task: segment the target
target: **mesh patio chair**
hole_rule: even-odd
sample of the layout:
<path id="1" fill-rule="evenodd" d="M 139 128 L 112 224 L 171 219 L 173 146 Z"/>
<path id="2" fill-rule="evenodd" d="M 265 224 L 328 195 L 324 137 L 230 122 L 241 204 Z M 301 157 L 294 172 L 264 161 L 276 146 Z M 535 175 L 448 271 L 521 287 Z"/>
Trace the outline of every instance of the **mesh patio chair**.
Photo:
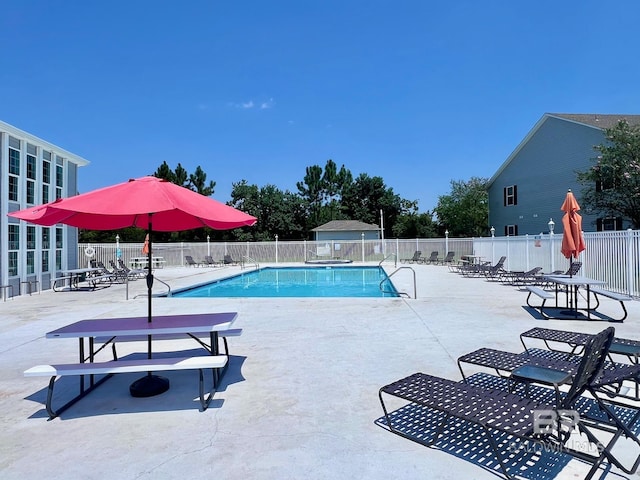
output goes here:
<path id="1" fill-rule="evenodd" d="M 445 433 L 448 437 L 455 436 L 461 423 L 474 424 L 488 439 L 496 459 L 506 478 L 510 479 L 521 473 L 517 468 L 510 468 L 509 462 L 513 460 L 513 450 L 509 447 L 520 442 L 537 445 L 546 451 L 568 454 L 593 465 L 584 479 L 591 479 L 604 461 L 630 474 L 635 473 L 640 463 L 640 453 L 630 465 L 624 464 L 613 451 L 618 440 L 624 436 L 640 448 L 640 440 L 627 424 L 621 421 L 611 407 L 599 399 L 593 385 L 603 365 L 614 336 L 614 330 L 611 326 L 589 339 L 579 365 L 568 389 L 555 404 L 547 404 L 506 391 L 491 389 L 421 373 L 416 373 L 380 388 L 379 397 L 385 420 L 378 422 L 392 432 L 411 440 L 431 446 Z M 407 417 L 389 412 L 384 400 L 387 395 L 408 401 L 409 405 L 435 412 L 435 415 L 421 417 L 422 421 L 426 418 L 434 422 L 435 432 L 428 441 L 419 432 L 408 432 L 403 428 Z M 575 412 L 584 392 L 591 394 L 599 409 L 600 419 L 583 416 L 571 416 L 567 424 L 568 412 Z M 583 441 L 578 448 L 570 441 L 576 428 L 592 448 L 586 448 Z M 602 431 L 607 436 L 606 443 L 601 440 Z M 626 459 L 628 454 L 628 445 L 624 445 Z M 504 441 L 505 434 L 511 437 L 508 442 Z M 540 424 L 541 415 L 547 420 Z M 532 456 L 531 462 L 535 462 L 538 457 Z"/>
<path id="2" fill-rule="evenodd" d="M 432 251 L 429 257 L 424 257 L 418 258 L 417 263 L 423 263 L 428 264 L 426 263 L 435 264 L 438 262 L 438 255 L 439 255 L 438 251 Z"/>
<path id="3" fill-rule="evenodd" d="M 421 255 L 421 251 L 415 251 L 413 257 L 409 258 L 401 259 L 401 263 L 406 263 L 404 262 L 411 263 L 418 263 L 416 262 L 420 261 Z"/>

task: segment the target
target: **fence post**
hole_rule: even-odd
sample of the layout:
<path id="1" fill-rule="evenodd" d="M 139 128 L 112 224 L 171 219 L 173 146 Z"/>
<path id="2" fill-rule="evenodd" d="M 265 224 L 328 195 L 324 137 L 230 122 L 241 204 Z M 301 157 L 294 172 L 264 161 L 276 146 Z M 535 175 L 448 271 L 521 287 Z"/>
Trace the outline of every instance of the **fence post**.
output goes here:
<path id="1" fill-rule="evenodd" d="M 549 235 L 550 243 L 549 241 L 550 247 L 550 256 L 551 272 L 555 271 L 554 250 L 554 235 L 553 231 L 550 231 Z"/>
<path id="2" fill-rule="evenodd" d="M 530 270 L 529 253 L 529 234 L 526 234 L 525 237 L 525 251 L 526 259 L 525 263 L 526 267 L 525 270 L 528 271 Z"/>
<path id="3" fill-rule="evenodd" d="M 633 295 L 636 290 L 635 285 L 635 274 L 634 265 L 636 265 L 635 260 L 635 251 L 633 247 L 633 232 L 631 228 L 628 228 L 626 237 L 627 241 L 627 246 L 626 246 L 628 254 L 627 255 L 627 289 L 626 293 L 629 295 Z"/>
<path id="4" fill-rule="evenodd" d="M 278 234 L 276 234 L 275 237 L 275 262 L 277 265 L 278 261 Z"/>
<path id="5" fill-rule="evenodd" d="M 365 261 L 365 257 L 364 242 L 365 234 L 363 233 L 361 233 L 361 239 L 362 257 L 362 263 L 366 262 Z"/>

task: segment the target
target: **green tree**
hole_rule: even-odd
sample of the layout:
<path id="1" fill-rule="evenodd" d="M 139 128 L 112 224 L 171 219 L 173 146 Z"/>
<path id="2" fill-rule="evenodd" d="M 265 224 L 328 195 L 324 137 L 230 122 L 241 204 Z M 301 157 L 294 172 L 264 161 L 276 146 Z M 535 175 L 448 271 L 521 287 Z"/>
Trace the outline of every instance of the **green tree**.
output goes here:
<path id="1" fill-rule="evenodd" d="M 371 224 L 379 224 L 381 210 L 384 217 L 385 238 L 391 233 L 399 216 L 417 211 L 417 202 L 403 199 L 398 195 L 394 193 L 392 188 L 386 186 L 382 178 L 378 176 L 372 177 L 362 172 L 344 194 L 342 199 L 343 209 L 347 218 Z"/>
<path id="2" fill-rule="evenodd" d="M 353 178 L 351 172 L 342 165 L 339 171 L 337 166 L 333 160 L 329 159 L 325 166 L 322 182 L 324 205 L 328 211 L 325 214 L 323 220 L 332 220 L 342 218 L 341 209 L 342 211 L 342 199 L 345 193 L 351 186 L 353 182 Z"/>
<path id="3" fill-rule="evenodd" d="M 323 196 L 322 168 L 318 165 L 314 165 L 306 168 L 306 173 L 302 182 L 297 182 L 296 185 L 299 193 L 305 201 L 308 211 L 309 211 L 310 223 L 314 227 L 318 225 Z"/>
<path id="4" fill-rule="evenodd" d="M 437 226 L 434 222 L 431 212 L 421 213 L 410 212 L 400 215 L 392 227 L 393 236 L 399 238 L 432 238 L 437 236 Z"/>
<path id="5" fill-rule="evenodd" d="M 207 176 L 200 166 L 197 166 L 194 174 L 189 175 L 189 182 L 191 189 L 205 196 L 213 196 L 216 183 L 210 180 L 207 185 Z"/>
<path id="6" fill-rule="evenodd" d="M 437 233 L 443 234 L 447 229 L 451 236 L 464 237 L 482 236 L 488 234 L 488 193 L 487 189 L 488 179 L 476 177 L 472 177 L 469 181 L 451 181 L 451 191 L 449 195 L 440 196 L 434 212 L 437 216 L 440 231 Z"/>
<path id="7" fill-rule="evenodd" d="M 161 165 L 156 171 L 153 175 L 155 177 L 167 180 L 173 183 L 177 183 L 173 180 L 175 179 L 175 175 L 173 171 L 169 166 L 165 160 Z"/>
<path id="8" fill-rule="evenodd" d="M 233 184 L 230 204 L 234 207 L 259 218 L 257 224 L 252 227 L 233 230 L 229 233 L 236 239 L 241 240 L 270 241 L 274 239 L 276 234 L 283 240 L 288 239 L 300 239 L 305 238 L 305 227 L 306 211 L 301 197 L 288 191 L 283 191 L 272 185 L 267 185 L 261 188 L 255 185 L 249 185 L 246 180 Z"/>
<path id="9" fill-rule="evenodd" d="M 635 229 L 640 228 L 640 125 L 631 126 L 625 120 L 621 120 L 613 127 L 605 130 L 605 141 L 593 148 L 600 154 L 594 159 L 594 165 L 585 171 L 577 172 L 577 179 L 583 186 L 581 198 L 582 209 L 588 208 L 592 211 L 607 217 L 621 217 L 630 221 Z"/>

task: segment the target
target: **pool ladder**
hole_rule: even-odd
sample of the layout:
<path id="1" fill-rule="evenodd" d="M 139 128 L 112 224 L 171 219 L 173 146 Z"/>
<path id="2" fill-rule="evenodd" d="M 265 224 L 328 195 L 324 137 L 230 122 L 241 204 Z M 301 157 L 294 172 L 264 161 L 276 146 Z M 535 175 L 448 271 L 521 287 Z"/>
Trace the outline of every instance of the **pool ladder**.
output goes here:
<path id="1" fill-rule="evenodd" d="M 257 261 L 254 259 L 246 255 L 242 257 L 241 268 L 242 269 L 244 269 L 247 263 L 253 266 L 256 270 L 259 269 L 259 265 Z"/>
<path id="2" fill-rule="evenodd" d="M 413 273 L 413 298 L 418 298 L 418 291 L 416 288 L 416 271 L 412 268 L 405 265 L 393 271 L 386 279 L 381 281 L 379 286 L 382 293 L 389 293 L 393 294 L 396 293 L 399 295 L 405 296 L 410 299 L 412 297 L 406 292 L 393 292 L 389 290 L 384 290 L 383 284 L 401 270 L 408 269 Z M 395 253 L 391 253 L 383 258 L 377 266 L 381 267 L 384 261 L 391 257 L 395 258 L 394 266 L 398 266 L 398 257 Z"/>
<path id="3" fill-rule="evenodd" d="M 168 290 L 166 294 L 153 294 L 153 296 L 163 296 L 170 297 L 172 296 L 171 287 L 169 284 L 155 276 L 153 278 L 155 284 L 156 281 L 161 283 L 166 286 Z M 126 282 L 126 297 L 127 301 L 129 299 L 129 295 L 128 284 L 129 282 L 127 277 L 125 284 Z M 149 293 L 143 293 L 145 294 L 140 294 L 135 296 L 134 299 L 136 299 L 142 297 L 147 297 Z"/>

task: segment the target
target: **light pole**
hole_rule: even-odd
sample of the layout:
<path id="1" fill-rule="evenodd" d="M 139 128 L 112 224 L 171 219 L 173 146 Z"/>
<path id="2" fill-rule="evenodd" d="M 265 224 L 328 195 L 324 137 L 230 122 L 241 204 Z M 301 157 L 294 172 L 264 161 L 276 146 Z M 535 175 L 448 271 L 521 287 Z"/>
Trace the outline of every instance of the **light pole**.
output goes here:
<path id="1" fill-rule="evenodd" d="M 448 245 L 449 232 L 447 228 L 445 231 L 445 255 L 447 255 L 449 251 L 449 243 Z"/>
<path id="2" fill-rule="evenodd" d="M 492 248 L 492 263 L 495 262 L 495 245 L 494 241 L 495 235 L 495 230 L 494 226 L 491 226 L 490 231 L 492 240 L 491 244 Z"/>
<path id="3" fill-rule="evenodd" d="M 552 219 L 551 217 L 550 220 L 548 223 L 549 231 L 550 235 L 553 235 L 554 233 L 554 228 L 555 224 Z"/>
<path id="4" fill-rule="evenodd" d="M 116 257 L 117 259 L 121 257 L 121 254 L 119 242 L 120 238 L 118 234 L 117 233 L 115 237 L 116 243 Z"/>

